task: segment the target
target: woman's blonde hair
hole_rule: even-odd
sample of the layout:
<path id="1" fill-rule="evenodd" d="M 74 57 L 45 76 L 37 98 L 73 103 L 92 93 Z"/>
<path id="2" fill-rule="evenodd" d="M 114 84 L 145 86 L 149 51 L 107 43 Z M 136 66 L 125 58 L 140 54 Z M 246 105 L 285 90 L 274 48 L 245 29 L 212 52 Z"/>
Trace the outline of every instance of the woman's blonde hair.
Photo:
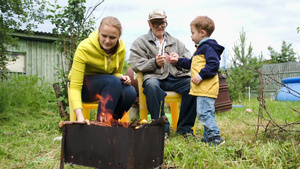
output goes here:
<path id="1" fill-rule="evenodd" d="M 120 22 L 117 18 L 112 16 L 108 16 L 108 17 L 103 18 L 98 29 L 100 30 L 100 27 L 105 24 L 106 25 L 114 27 L 117 29 L 118 29 L 118 30 L 120 34 L 121 37 L 122 33 L 122 26 Z"/>

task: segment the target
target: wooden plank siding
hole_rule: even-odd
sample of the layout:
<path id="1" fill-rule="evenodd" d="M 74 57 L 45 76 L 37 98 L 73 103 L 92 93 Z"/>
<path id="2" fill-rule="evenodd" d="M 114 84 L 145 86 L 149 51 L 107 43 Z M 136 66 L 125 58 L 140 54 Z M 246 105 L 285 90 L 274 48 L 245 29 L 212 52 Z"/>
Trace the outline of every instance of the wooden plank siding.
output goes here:
<path id="1" fill-rule="evenodd" d="M 37 32 L 36 35 L 27 35 L 21 32 L 18 32 L 13 35 L 19 38 L 18 42 L 20 46 L 20 49 L 13 48 L 9 48 L 9 53 L 21 53 L 25 55 L 25 72 L 9 72 L 9 75 L 36 75 L 41 78 L 46 82 L 55 83 L 59 82 L 57 73 L 57 69 L 61 69 L 68 70 L 68 61 L 56 48 L 55 42 L 56 38 L 51 34 L 47 33 L 43 33 Z"/>
<path id="2" fill-rule="evenodd" d="M 272 92 L 276 97 L 276 95 L 279 91 L 281 89 L 282 83 L 282 79 L 292 77 L 300 77 L 300 63 L 298 62 L 292 62 L 288 63 L 270 64 L 266 64 L 260 69 L 263 74 L 262 78 L 264 83 L 266 84 L 264 90 L 263 90 L 265 98 L 266 97 L 270 97 Z M 255 97 L 259 96 L 257 91 L 251 91 L 251 97 Z M 248 94 L 245 95 L 248 97 Z"/>

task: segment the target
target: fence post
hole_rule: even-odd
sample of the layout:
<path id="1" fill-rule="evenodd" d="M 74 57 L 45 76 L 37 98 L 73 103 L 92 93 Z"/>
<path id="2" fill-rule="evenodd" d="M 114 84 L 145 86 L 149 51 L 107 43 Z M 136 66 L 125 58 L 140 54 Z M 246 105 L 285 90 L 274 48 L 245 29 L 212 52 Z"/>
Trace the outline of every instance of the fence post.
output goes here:
<path id="1" fill-rule="evenodd" d="M 249 101 L 250 103 L 251 94 L 250 89 L 250 85 L 249 87 Z"/>

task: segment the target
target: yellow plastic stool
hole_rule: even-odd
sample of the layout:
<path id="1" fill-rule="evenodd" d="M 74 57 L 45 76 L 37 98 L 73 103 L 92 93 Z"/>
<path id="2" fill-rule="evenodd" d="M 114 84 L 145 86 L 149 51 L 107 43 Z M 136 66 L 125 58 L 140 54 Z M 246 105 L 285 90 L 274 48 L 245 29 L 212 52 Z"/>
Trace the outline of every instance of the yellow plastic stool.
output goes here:
<path id="1" fill-rule="evenodd" d="M 171 111 L 172 123 L 172 127 L 175 132 L 177 128 L 177 126 L 179 115 L 179 107 L 178 103 L 180 103 L 182 98 L 181 94 L 179 94 L 173 91 L 166 91 L 167 94 L 165 98 L 165 103 L 170 103 Z M 146 102 L 146 98 L 143 92 L 143 90 L 144 90 L 142 86 L 143 82 L 143 74 L 140 72 L 139 72 L 135 74 L 135 79 L 137 79 L 138 83 L 139 99 L 140 117 L 140 119 L 148 119 L 148 111 Z M 195 135 L 195 128 L 193 125 L 192 130 L 193 128 L 193 132 Z"/>
<path id="2" fill-rule="evenodd" d="M 98 107 L 99 101 L 95 101 L 95 102 L 88 103 L 82 102 L 83 112 L 84 119 L 86 119 L 90 120 L 90 110 L 94 109 L 98 109 Z M 70 121 L 76 121 L 76 116 L 73 108 L 71 103 L 69 99 L 69 98 L 68 96 L 69 105 L 70 117 Z M 129 122 L 130 120 L 129 116 L 129 112 L 126 112 L 126 113 L 122 118 L 120 121 L 121 122 Z M 68 85 L 68 95 L 69 93 L 69 83 Z"/>

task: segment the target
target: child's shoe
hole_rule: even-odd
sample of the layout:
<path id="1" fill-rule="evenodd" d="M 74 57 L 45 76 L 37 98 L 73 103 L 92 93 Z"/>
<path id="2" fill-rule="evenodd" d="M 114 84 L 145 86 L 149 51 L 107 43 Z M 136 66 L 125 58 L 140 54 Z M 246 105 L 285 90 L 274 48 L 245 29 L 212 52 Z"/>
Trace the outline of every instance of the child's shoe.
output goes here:
<path id="1" fill-rule="evenodd" d="M 211 146 L 215 147 L 221 145 L 225 143 L 225 140 L 223 139 L 219 136 L 214 136 L 216 137 L 213 137 L 208 140 L 208 144 Z"/>

